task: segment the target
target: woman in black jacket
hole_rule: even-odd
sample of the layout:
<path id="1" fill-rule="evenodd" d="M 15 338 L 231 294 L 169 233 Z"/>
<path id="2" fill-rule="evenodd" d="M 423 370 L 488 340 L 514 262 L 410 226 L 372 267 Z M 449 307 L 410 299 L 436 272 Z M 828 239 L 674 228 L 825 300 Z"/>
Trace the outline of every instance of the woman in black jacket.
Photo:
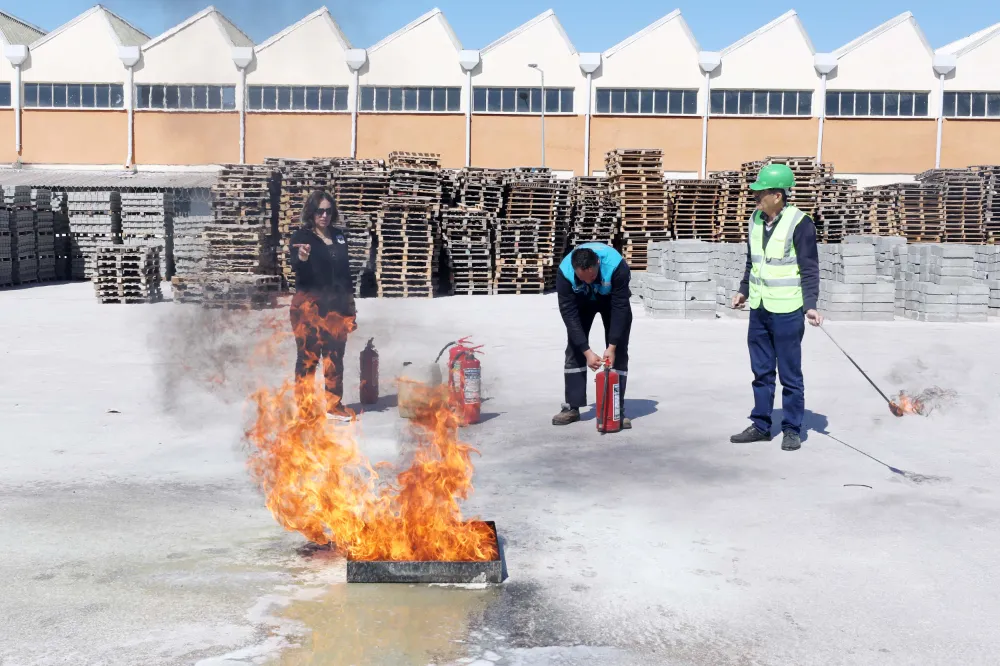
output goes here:
<path id="1" fill-rule="evenodd" d="M 317 365 L 323 358 L 328 417 L 339 420 L 349 420 L 352 414 L 343 405 L 343 360 L 348 334 L 356 329 L 356 312 L 346 233 L 339 225 L 339 217 L 334 200 L 329 193 L 318 189 L 307 198 L 301 217 L 302 227 L 291 236 L 291 265 L 296 275 L 296 292 L 291 302 L 290 317 L 297 344 L 296 375 L 301 400 L 303 391 L 311 388 Z"/>

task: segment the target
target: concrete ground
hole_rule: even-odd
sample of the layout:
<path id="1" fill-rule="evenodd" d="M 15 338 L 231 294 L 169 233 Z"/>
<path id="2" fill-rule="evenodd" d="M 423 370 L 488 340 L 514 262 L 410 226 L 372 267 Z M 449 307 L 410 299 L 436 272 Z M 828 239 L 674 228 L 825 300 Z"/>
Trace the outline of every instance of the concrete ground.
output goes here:
<path id="1" fill-rule="evenodd" d="M 484 347 L 485 421 L 462 434 L 481 451 L 468 513 L 495 520 L 504 539 L 509 579 L 500 587 L 347 586 L 339 558 L 303 554 L 304 539 L 277 526 L 247 476 L 241 433 L 248 416 L 242 401 L 259 371 L 273 381 L 290 372 L 293 351 L 285 344 L 268 366 L 248 367 L 253 342 L 266 336 L 266 320 L 285 312 L 227 317 L 169 303 L 146 306 L 97 305 L 90 284 L 63 284 L 0 292 L 0 581 L 0 663 L 4 666 L 178 664 L 689 664 L 694 665 L 991 664 L 1000 652 L 1000 585 L 994 570 L 1000 541 L 997 447 L 1000 324 L 828 323 L 828 330 L 889 393 L 937 386 L 954 389 L 959 397 L 928 416 L 897 419 L 823 334 L 808 330 L 804 345 L 809 434 L 800 452 L 782 453 L 778 442 L 736 447 L 727 438 L 744 427 L 751 400 L 744 321 L 688 322 L 635 318 L 628 409 L 635 421 L 631 432 L 600 437 L 591 419 L 561 430 L 548 425 L 561 400 L 564 334 L 553 296 L 360 302 L 359 329 L 348 349 L 348 400 L 357 397 L 357 354 L 370 334 L 381 351 L 383 387 L 402 362 L 428 363 L 446 341 L 471 333 Z M 390 397 L 380 410 L 364 414 L 365 449 L 373 459 L 394 458 L 401 424 Z M 917 475 L 899 475 L 844 444 Z"/>

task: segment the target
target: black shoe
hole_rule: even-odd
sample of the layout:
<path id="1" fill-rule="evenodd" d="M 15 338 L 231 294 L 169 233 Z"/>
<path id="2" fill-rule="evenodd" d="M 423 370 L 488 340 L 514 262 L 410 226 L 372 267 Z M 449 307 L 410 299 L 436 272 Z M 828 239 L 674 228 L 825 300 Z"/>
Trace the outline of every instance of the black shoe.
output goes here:
<path id="1" fill-rule="evenodd" d="M 771 441 L 772 437 L 770 433 L 766 433 L 760 430 L 754 425 L 751 425 L 742 432 L 730 438 L 731 443 L 750 443 L 766 441 Z"/>
<path id="2" fill-rule="evenodd" d="M 799 435 L 790 431 L 785 431 L 781 448 L 785 451 L 793 451 L 798 450 L 801 446 L 801 440 Z"/>
<path id="3" fill-rule="evenodd" d="M 552 418 L 552 424 L 558 426 L 565 426 L 580 421 L 580 413 L 578 408 L 571 408 L 567 406 L 563 406 L 561 412 Z"/>

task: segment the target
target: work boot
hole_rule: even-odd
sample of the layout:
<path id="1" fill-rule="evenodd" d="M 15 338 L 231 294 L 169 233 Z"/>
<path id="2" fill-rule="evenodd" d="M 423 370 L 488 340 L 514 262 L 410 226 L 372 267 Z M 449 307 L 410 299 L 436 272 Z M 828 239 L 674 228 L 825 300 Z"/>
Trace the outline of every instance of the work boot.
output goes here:
<path id="1" fill-rule="evenodd" d="M 790 431 L 785 431 L 781 448 L 785 451 L 793 451 L 798 450 L 801 446 L 801 440 L 799 435 Z"/>
<path id="2" fill-rule="evenodd" d="M 624 416 L 621 420 L 621 428 L 624 430 L 631 430 L 632 426 L 630 418 Z"/>
<path id="3" fill-rule="evenodd" d="M 578 408 L 572 408 L 567 405 L 563 405 L 561 412 L 552 418 L 552 424 L 558 426 L 565 426 L 580 421 L 580 413 Z"/>
<path id="4" fill-rule="evenodd" d="M 770 441 L 772 437 L 770 433 L 766 433 L 760 430 L 755 425 L 751 425 L 742 432 L 730 438 L 731 443 L 750 443 L 766 441 Z"/>

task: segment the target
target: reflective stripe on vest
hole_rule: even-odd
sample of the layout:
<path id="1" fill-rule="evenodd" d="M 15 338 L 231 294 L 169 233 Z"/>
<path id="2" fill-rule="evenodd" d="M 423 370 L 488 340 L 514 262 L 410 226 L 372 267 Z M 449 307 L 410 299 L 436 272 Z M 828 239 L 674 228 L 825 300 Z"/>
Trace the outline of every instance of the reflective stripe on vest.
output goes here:
<path id="1" fill-rule="evenodd" d="M 751 267 L 749 305 L 755 309 L 763 305 L 768 311 L 776 313 L 788 313 L 804 307 L 799 270 L 793 240 L 794 232 L 799 223 L 805 218 L 805 213 L 790 204 L 779 215 L 766 248 L 763 243 L 764 222 L 757 211 L 751 217 L 750 244 Z"/>

